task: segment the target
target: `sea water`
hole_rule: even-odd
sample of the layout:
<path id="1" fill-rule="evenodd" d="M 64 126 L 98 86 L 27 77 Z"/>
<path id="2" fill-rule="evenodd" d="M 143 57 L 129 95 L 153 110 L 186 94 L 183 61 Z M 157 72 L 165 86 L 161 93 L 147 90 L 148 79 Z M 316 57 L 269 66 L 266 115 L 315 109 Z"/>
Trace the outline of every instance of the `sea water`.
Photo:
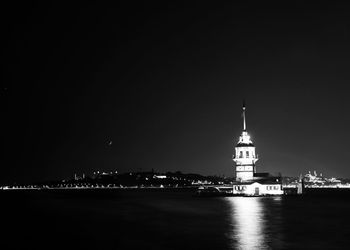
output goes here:
<path id="1" fill-rule="evenodd" d="M 0 191 L 1 205 L 1 249 L 164 249 L 350 249 L 350 192 L 341 195 L 264 197 L 194 197 L 192 191 L 170 190 L 62 190 L 60 191 Z"/>

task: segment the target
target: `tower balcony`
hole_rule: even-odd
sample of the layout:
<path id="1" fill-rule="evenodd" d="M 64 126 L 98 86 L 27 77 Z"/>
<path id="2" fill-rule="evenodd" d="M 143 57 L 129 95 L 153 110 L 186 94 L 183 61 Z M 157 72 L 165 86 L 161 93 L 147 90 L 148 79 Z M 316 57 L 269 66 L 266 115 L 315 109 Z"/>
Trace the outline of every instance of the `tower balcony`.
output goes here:
<path id="1" fill-rule="evenodd" d="M 233 154 L 232 157 L 233 160 L 242 159 L 252 159 L 256 161 L 259 159 L 259 158 L 258 154 L 255 155 L 251 157 L 246 157 L 239 155 L 237 155 Z"/>

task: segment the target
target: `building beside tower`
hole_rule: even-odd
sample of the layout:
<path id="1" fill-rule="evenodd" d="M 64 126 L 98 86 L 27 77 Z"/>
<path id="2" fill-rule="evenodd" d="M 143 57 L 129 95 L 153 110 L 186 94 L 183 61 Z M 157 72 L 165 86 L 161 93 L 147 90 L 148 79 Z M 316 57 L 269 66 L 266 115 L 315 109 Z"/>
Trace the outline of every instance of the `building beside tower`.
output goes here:
<path id="1" fill-rule="evenodd" d="M 258 160 L 258 155 L 256 154 L 255 147 L 247 131 L 246 120 L 246 110 L 245 103 L 243 103 L 243 115 L 243 130 L 235 147 L 233 157 L 235 172 L 236 180 L 233 184 L 233 195 L 252 195 L 256 196 L 265 195 L 279 195 L 283 194 L 281 177 L 272 176 L 268 173 L 257 173 L 256 168 L 256 163 Z"/>

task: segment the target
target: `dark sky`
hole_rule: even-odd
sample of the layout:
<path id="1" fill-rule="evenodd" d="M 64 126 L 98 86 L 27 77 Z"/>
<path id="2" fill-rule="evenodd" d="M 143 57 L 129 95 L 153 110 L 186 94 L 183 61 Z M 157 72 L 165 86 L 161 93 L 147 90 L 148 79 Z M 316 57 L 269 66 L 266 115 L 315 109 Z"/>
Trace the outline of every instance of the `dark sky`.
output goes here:
<path id="1" fill-rule="evenodd" d="M 315 170 L 327 176 L 350 177 L 349 155 L 350 123 L 348 88 L 350 76 L 350 6 L 331 1 L 316 5 L 294 4 L 286 5 L 226 4 L 228 5 L 199 3 L 167 4 L 134 3 L 115 5 L 17 4 L 2 6 L 2 23 L 4 78 L 1 90 L 1 112 L 3 153 L 0 178 L 1 183 L 46 180 L 72 177 L 74 173 L 91 173 L 95 170 L 124 172 L 141 170 L 176 171 L 233 176 L 232 152 L 242 130 L 241 111 L 242 99 L 247 101 L 247 126 L 259 153 L 258 171 L 280 172 L 284 175 L 293 176 Z"/>

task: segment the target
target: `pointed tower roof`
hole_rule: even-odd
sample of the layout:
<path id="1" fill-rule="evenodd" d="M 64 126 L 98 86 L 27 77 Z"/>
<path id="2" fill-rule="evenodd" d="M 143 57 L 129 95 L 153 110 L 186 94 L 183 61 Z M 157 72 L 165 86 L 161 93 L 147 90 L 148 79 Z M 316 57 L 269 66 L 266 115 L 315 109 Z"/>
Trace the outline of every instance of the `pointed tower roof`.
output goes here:
<path id="1" fill-rule="evenodd" d="M 254 146 L 247 131 L 246 130 L 246 107 L 244 99 L 243 101 L 242 111 L 243 123 L 243 131 L 239 139 L 237 146 L 240 147 Z"/>
<path id="2" fill-rule="evenodd" d="M 243 100 L 243 107 L 242 105 L 243 112 L 242 117 L 243 115 L 243 131 L 246 131 L 246 126 L 245 111 L 246 107 L 245 106 L 245 100 Z"/>

